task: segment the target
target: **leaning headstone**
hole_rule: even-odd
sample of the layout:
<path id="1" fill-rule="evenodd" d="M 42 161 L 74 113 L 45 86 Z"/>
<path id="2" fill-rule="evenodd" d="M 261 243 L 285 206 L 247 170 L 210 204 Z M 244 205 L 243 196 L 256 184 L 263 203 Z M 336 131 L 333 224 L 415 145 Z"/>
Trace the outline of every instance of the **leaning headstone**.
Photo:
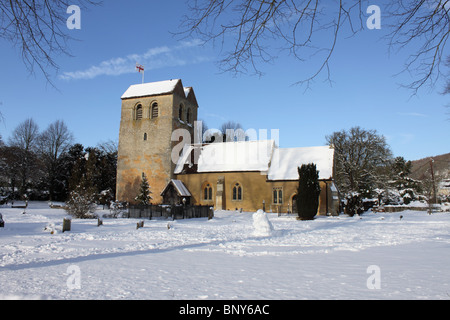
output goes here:
<path id="1" fill-rule="evenodd" d="M 0 215 L 0 228 L 4 228 L 4 224 L 5 224 L 1 214 Z"/>
<path id="2" fill-rule="evenodd" d="M 136 229 L 143 228 L 144 226 L 144 221 L 143 220 L 139 222 L 138 221 Z"/>
<path id="3" fill-rule="evenodd" d="M 66 231 L 70 231 L 71 229 L 71 219 L 67 219 L 65 218 L 63 219 L 63 223 L 62 232 L 64 233 Z"/>
<path id="4" fill-rule="evenodd" d="M 209 210 L 208 215 L 208 220 L 209 220 L 213 219 L 214 215 L 214 209 L 215 208 L 211 207 L 207 210 Z"/>

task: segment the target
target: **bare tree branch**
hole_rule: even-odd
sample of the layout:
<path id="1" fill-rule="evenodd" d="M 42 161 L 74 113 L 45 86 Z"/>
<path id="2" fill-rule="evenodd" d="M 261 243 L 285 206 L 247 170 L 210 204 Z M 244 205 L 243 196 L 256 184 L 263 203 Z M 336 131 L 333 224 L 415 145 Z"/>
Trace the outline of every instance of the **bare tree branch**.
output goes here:
<path id="1" fill-rule="evenodd" d="M 97 5 L 101 3 L 94 0 L 60 0 L 56 1 L 52 0 L 0 0 L 0 38 L 4 39 L 10 42 L 18 48 L 24 63 L 30 73 L 34 74 L 36 66 L 43 74 L 49 83 L 54 86 L 51 80 L 50 70 L 54 70 L 58 71 L 59 67 L 54 59 L 61 54 L 70 56 L 68 48 L 68 42 L 75 39 L 67 33 L 66 21 L 68 17 L 67 12 L 68 6 L 76 4 L 81 8 L 85 9 L 90 5 Z"/>
<path id="2" fill-rule="evenodd" d="M 443 94 L 450 94 L 450 71 L 447 72 L 447 77 L 446 84 L 442 93 Z M 447 68 L 450 68 L 450 56 L 447 56 L 445 64 Z"/>
<path id="3" fill-rule="evenodd" d="M 339 1 L 327 2 L 316 0 L 195 0 L 190 7 L 190 15 L 184 17 L 181 27 L 183 35 L 199 37 L 206 42 L 220 42 L 222 45 L 229 42 L 233 43 L 231 50 L 226 52 L 220 63 L 221 69 L 236 74 L 250 71 L 261 76 L 260 63 L 269 63 L 274 61 L 280 52 L 286 51 L 297 59 L 302 61 L 306 60 L 308 56 L 319 55 L 322 59 L 316 72 L 297 83 L 308 84 L 325 70 L 330 83 L 329 62 L 336 45 L 342 26 L 347 23 L 353 35 L 363 28 L 361 8 L 363 0 L 349 2 Z M 320 37 L 327 34 L 331 40 L 329 46 L 319 46 L 315 43 L 321 42 Z M 279 46 L 274 48 L 274 44 Z"/>
<path id="4" fill-rule="evenodd" d="M 223 53 L 220 63 L 222 70 L 234 73 L 250 72 L 261 75 L 260 65 L 274 61 L 279 53 L 286 50 L 298 60 L 305 61 L 313 56 L 320 58 L 318 66 L 309 76 L 304 76 L 295 84 L 309 84 L 324 72 L 327 80 L 331 83 L 330 62 L 338 41 L 345 29 L 347 36 L 352 36 L 364 29 L 364 21 L 367 16 L 365 12 L 370 3 L 366 0 L 349 1 L 342 0 L 194 0 L 190 2 L 190 12 L 182 21 L 180 35 L 200 37 L 205 42 L 219 43 L 230 50 Z M 412 74 L 413 82 L 404 85 L 416 93 L 418 89 L 427 84 L 433 87 L 440 76 L 444 50 L 450 35 L 450 0 L 396 0 L 383 7 L 383 25 L 392 30 L 387 37 L 390 50 L 408 49 L 412 51 L 402 71 Z M 327 36 L 327 42 L 322 41 Z"/>
<path id="5" fill-rule="evenodd" d="M 387 8 L 394 23 L 389 26 L 392 30 L 388 37 L 390 48 L 400 50 L 404 49 L 407 50 L 411 44 L 420 44 L 419 50 L 412 48 L 413 52 L 406 61 L 402 72 L 410 73 L 413 76 L 414 80 L 404 86 L 412 90 L 414 94 L 422 87 L 428 83 L 432 88 L 442 74 L 441 67 L 444 62 L 444 53 L 445 47 L 450 35 L 450 0 L 438 0 L 434 1 L 426 0 L 415 1 L 407 0 L 397 0 Z"/>

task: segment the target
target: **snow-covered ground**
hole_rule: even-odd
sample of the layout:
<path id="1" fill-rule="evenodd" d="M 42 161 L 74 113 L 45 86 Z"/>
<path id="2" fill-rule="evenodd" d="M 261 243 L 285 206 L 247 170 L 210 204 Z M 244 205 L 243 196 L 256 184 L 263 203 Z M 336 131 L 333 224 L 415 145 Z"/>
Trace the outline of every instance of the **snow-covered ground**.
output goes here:
<path id="1" fill-rule="evenodd" d="M 219 211 L 212 220 L 200 219 L 171 221 L 163 220 L 145 220 L 144 228 L 136 229 L 137 219 L 104 219 L 103 226 L 97 227 L 97 220 L 72 220 L 72 231 L 61 233 L 62 222 L 67 213 L 61 209 L 50 209 L 45 202 L 32 202 L 24 214 L 22 209 L 0 207 L 6 227 L 0 229 L 0 299 L 14 298 L 39 299 L 450 299 L 450 214 L 409 211 L 398 213 L 367 213 L 360 218 L 342 215 L 338 217 L 318 217 L 313 221 L 298 221 L 291 217 L 279 217 L 274 213 L 264 217 L 246 213 Z M 271 225 L 265 225 L 268 216 Z"/>

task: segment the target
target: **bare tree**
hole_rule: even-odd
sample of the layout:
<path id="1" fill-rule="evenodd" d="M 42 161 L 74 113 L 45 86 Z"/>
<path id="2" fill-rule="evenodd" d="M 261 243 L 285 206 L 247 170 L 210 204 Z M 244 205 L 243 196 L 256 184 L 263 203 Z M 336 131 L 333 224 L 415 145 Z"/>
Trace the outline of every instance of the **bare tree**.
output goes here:
<path id="1" fill-rule="evenodd" d="M 12 146 L 0 146 L 0 182 L 3 187 L 7 187 L 9 195 L 15 198 L 17 196 L 16 192 L 20 186 L 20 175 L 22 151 L 20 148 Z"/>
<path id="2" fill-rule="evenodd" d="M 39 135 L 39 128 L 35 121 L 31 118 L 28 118 L 17 126 L 14 130 L 9 140 L 9 144 L 23 149 L 27 151 L 31 151 L 35 149 Z"/>
<path id="3" fill-rule="evenodd" d="M 39 151 L 46 170 L 45 176 L 46 183 L 50 196 L 50 200 L 54 200 L 57 193 L 64 187 L 60 185 L 62 182 L 58 180 L 60 162 L 59 161 L 61 155 L 68 150 L 73 140 L 73 135 L 68 129 L 63 120 L 57 120 L 49 125 L 47 129 L 43 132 L 41 134 L 39 138 Z"/>
<path id="4" fill-rule="evenodd" d="M 40 135 L 39 140 L 39 146 L 41 153 L 50 159 L 56 161 L 62 153 L 66 152 L 70 146 L 73 141 L 73 137 L 72 133 L 68 130 L 67 126 L 63 120 L 57 120 L 49 125 L 47 129 Z"/>
<path id="5" fill-rule="evenodd" d="M 62 54 L 69 55 L 68 41 L 73 39 L 69 34 L 66 26 L 67 14 L 67 8 L 71 5 L 77 5 L 81 8 L 86 8 L 91 5 L 99 4 L 100 3 L 92 0 L 72 0 L 68 1 L 64 0 L 53 1 L 47 0 L 17 0 L 3 1 L 0 1 L 0 38 L 4 39 L 10 42 L 19 49 L 23 61 L 30 73 L 34 73 L 35 65 L 43 73 L 49 83 L 51 83 L 49 70 L 54 69 L 58 70 L 58 65 L 54 58 Z"/>
<path id="6" fill-rule="evenodd" d="M 384 136 L 380 136 L 375 130 L 366 130 L 359 127 L 353 127 L 348 131 L 342 130 L 326 137 L 327 143 L 335 148 L 335 167 L 334 175 L 340 191 L 344 193 L 354 191 L 364 193 L 368 190 L 378 187 L 385 181 L 384 169 L 390 165 L 389 161 L 393 156 L 387 144 Z"/>
<path id="7" fill-rule="evenodd" d="M 102 152 L 106 154 L 117 154 L 118 150 L 118 141 L 109 139 L 109 140 L 98 143 L 97 148 Z"/>
<path id="8" fill-rule="evenodd" d="M 223 123 L 220 130 L 222 134 L 223 138 L 223 142 L 238 141 L 245 141 L 246 139 L 246 135 L 241 124 L 237 122 L 233 121 L 228 121 L 224 123 Z"/>
<path id="9" fill-rule="evenodd" d="M 39 135 L 39 130 L 38 125 L 30 117 L 18 125 L 14 130 L 9 140 L 10 146 L 15 147 L 20 152 L 19 163 L 19 173 L 21 181 L 20 193 L 25 194 L 31 179 L 32 180 L 36 181 L 39 177 L 38 163 L 35 151 L 36 152 Z"/>
<path id="10" fill-rule="evenodd" d="M 195 126 L 194 127 L 194 142 L 207 143 L 212 142 L 210 141 L 215 139 L 213 137 L 214 135 L 209 128 L 206 122 L 202 119 L 198 119 Z"/>
<path id="11" fill-rule="evenodd" d="M 296 83 L 309 85 L 320 73 L 325 72 L 330 82 L 330 62 L 337 43 L 344 31 L 346 36 L 353 35 L 364 29 L 367 9 L 370 4 L 367 0 L 350 1 L 338 0 L 334 1 L 316 0 L 195 0 L 190 2 L 190 13 L 183 18 L 181 26 L 184 35 L 199 37 L 206 42 L 218 42 L 230 50 L 226 52 L 220 63 L 223 70 L 235 73 L 248 72 L 250 67 L 256 74 L 262 74 L 259 63 L 273 62 L 280 52 L 286 51 L 297 59 L 303 61 L 308 59 L 308 63 L 312 63 L 311 56 L 319 56 L 319 62 L 312 74 L 306 76 Z M 405 48 L 408 44 L 417 43 L 422 44 L 418 50 L 414 48 L 403 70 L 415 73 L 416 80 L 407 85 L 415 92 L 426 83 L 434 84 L 439 77 L 444 49 L 450 33 L 450 0 L 397 0 L 383 8 L 383 24 L 392 29 L 389 39 L 391 49 Z"/>

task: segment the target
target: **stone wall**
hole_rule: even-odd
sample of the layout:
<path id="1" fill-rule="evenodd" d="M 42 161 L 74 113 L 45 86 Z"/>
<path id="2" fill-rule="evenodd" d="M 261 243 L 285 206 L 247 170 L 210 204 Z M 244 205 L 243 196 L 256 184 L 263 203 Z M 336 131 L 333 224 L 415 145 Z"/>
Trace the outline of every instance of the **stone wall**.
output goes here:
<path id="1" fill-rule="evenodd" d="M 266 211 L 279 212 L 287 212 L 289 204 L 289 210 L 292 211 L 292 197 L 297 193 L 298 181 L 267 181 L 267 175 L 257 172 L 216 172 L 214 173 L 198 173 L 182 174 L 176 175 L 176 179 L 181 180 L 189 190 L 192 195 L 191 204 L 198 205 L 210 205 L 217 209 L 232 210 L 255 211 L 263 208 L 263 200 L 265 204 Z M 339 201 L 333 202 L 332 193 L 330 190 L 330 182 L 320 181 L 321 191 L 319 202 L 318 214 L 323 215 L 327 215 L 327 195 L 328 197 L 328 211 L 336 215 L 338 209 Z M 281 188 L 283 192 L 282 204 L 274 203 L 273 194 L 273 188 Z M 232 190 L 237 182 L 242 188 L 242 200 L 233 200 Z M 205 200 L 203 187 L 209 183 L 213 190 L 213 196 L 211 200 Z"/>

